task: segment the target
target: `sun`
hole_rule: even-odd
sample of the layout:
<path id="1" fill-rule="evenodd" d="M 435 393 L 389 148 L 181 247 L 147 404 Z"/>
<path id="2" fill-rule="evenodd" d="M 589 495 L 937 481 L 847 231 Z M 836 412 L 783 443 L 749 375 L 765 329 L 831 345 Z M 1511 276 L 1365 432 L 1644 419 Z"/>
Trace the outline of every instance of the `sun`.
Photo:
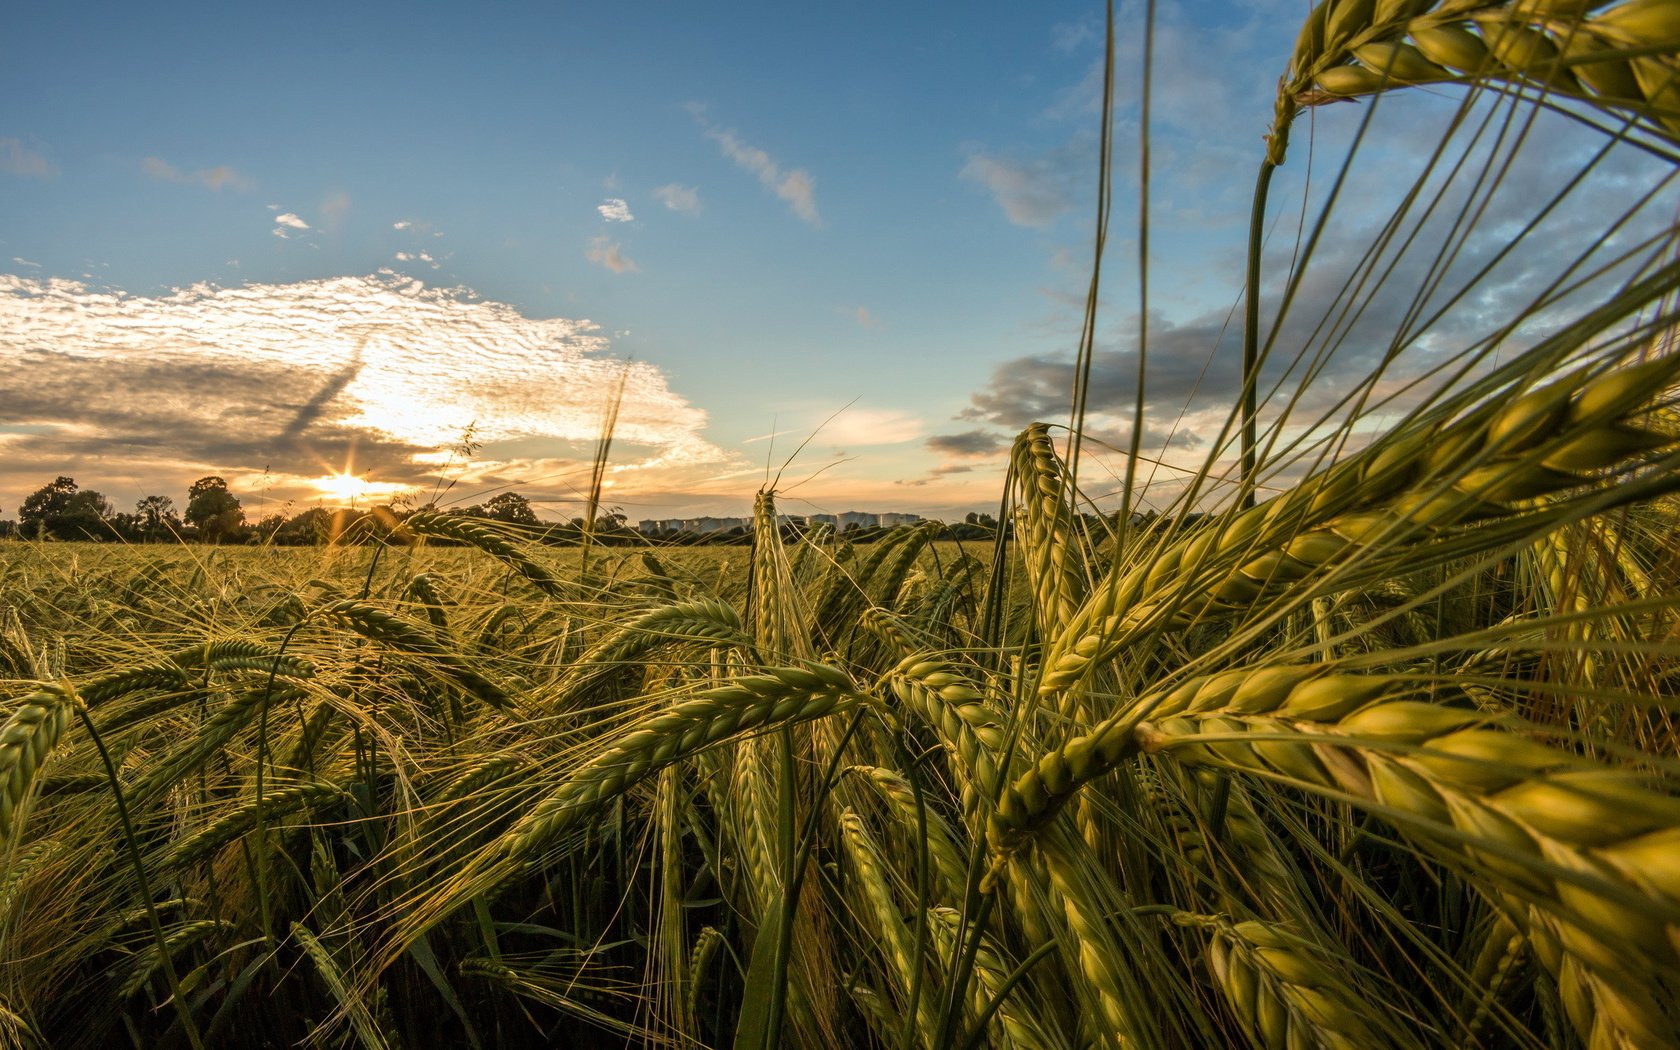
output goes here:
<path id="1" fill-rule="evenodd" d="M 326 500 L 349 504 L 360 502 L 380 502 L 409 491 L 409 486 L 396 483 L 371 481 L 357 475 L 342 473 L 335 473 L 306 481 Z"/>

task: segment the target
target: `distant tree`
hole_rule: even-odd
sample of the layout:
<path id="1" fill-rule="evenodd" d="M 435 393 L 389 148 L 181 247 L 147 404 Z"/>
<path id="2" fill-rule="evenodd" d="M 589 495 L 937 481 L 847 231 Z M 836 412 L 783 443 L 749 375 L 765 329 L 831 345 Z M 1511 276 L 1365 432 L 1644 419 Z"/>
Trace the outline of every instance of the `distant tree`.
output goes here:
<path id="1" fill-rule="evenodd" d="M 319 506 L 304 511 L 284 522 L 274 534 L 274 542 L 283 545 L 313 545 L 326 543 L 331 539 L 332 513 Z"/>
<path id="2" fill-rule="evenodd" d="M 218 476 L 207 476 L 193 483 L 189 490 L 187 508 L 184 516 L 187 523 L 197 527 L 202 538 L 214 544 L 234 535 L 244 523 L 244 514 L 238 499 L 231 494 L 224 479 Z"/>
<path id="3" fill-rule="evenodd" d="M 181 522 L 173 507 L 173 502 L 169 497 L 157 495 L 143 497 L 137 504 L 136 509 L 139 531 L 144 538 L 153 540 L 172 538 L 179 530 Z"/>
<path id="4" fill-rule="evenodd" d="M 535 525 L 539 523 L 526 498 L 516 493 L 506 492 L 493 497 L 481 507 L 482 516 L 495 520 L 514 524 Z"/>
<path id="5" fill-rule="evenodd" d="M 44 486 L 25 498 L 19 509 L 20 532 L 26 537 L 37 538 L 52 534 L 55 522 L 62 516 L 72 497 L 77 493 L 79 487 L 72 477 L 59 476 L 52 482 Z"/>
<path id="6" fill-rule="evenodd" d="M 66 501 L 63 511 L 49 526 L 55 535 L 69 539 L 105 539 L 119 535 L 110 522 L 116 513 L 115 508 L 101 493 L 93 490 L 82 490 L 77 492 Z"/>

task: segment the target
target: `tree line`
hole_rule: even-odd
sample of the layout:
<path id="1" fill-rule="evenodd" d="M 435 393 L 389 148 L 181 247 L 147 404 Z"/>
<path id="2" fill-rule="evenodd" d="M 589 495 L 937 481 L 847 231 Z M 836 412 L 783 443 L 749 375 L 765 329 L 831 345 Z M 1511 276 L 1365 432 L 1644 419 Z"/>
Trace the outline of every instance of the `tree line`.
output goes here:
<path id="1" fill-rule="evenodd" d="M 31 540 L 51 539 L 134 542 L 274 543 L 287 546 L 381 538 L 397 530 L 410 513 L 435 508 L 380 505 L 366 510 L 314 507 L 295 513 L 276 512 L 248 522 L 244 507 L 221 476 L 207 476 L 192 483 L 180 510 L 170 496 L 149 495 L 140 499 L 132 512 L 120 511 L 101 491 L 81 488 L 73 478 L 61 475 L 26 497 L 19 506 L 17 521 L 0 521 L 0 536 L 12 535 Z M 451 509 L 451 513 L 480 517 L 523 528 L 542 527 L 526 497 L 507 491 L 479 505 Z M 598 524 L 610 532 L 625 528 L 623 516 L 611 515 Z"/>
<path id="2" fill-rule="evenodd" d="M 100 491 L 81 488 L 73 478 L 61 475 L 23 499 L 15 522 L 0 520 L 0 537 L 137 543 L 190 542 L 302 546 L 406 539 L 401 522 L 413 513 L 439 509 L 429 503 L 415 508 L 400 501 L 364 509 L 312 507 L 297 513 L 274 512 L 248 522 L 244 507 L 221 476 L 204 476 L 190 485 L 181 510 L 169 496 L 149 495 L 140 499 L 132 512 L 122 512 Z M 447 508 L 449 513 L 492 520 L 532 542 L 563 545 L 590 542 L 612 547 L 653 542 L 670 545 L 745 545 L 751 543 L 751 530 L 745 526 L 703 534 L 677 533 L 641 534 L 617 510 L 600 515 L 591 523 L 579 518 L 558 522 L 539 520 L 526 496 L 504 491 L 477 505 Z M 943 526 L 940 539 L 990 541 L 998 525 L 990 515 L 970 513 L 965 521 Z M 891 529 L 856 526 L 845 535 L 854 543 L 868 543 Z M 791 524 L 782 527 L 787 539 L 796 540 L 807 527 Z"/>
<path id="3" fill-rule="evenodd" d="M 189 487 L 184 510 L 178 512 L 171 497 L 151 494 L 139 500 L 133 513 L 119 511 L 101 491 L 81 488 L 72 477 L 59 476 L 22 500 L 13 530 L 25 539 L 122 540 L 134 542 L 192 539 L 220 542 L 241 539 L 246 520 L 240 502 L 229 490 L 225 480 L 217 475 L 201 478 Z"/>

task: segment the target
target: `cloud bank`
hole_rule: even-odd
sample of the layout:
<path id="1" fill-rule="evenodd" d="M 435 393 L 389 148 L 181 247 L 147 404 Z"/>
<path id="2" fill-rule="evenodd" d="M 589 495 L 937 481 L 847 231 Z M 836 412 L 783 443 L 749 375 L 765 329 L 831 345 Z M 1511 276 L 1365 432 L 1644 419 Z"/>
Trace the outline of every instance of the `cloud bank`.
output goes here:
<path id="1" fill-rule="evenodd" d="M 554 500 L 569 499 L 586 467 L 610 395 L 627 369 L 613 452 L 615 500 L 640 492 L 689 493 L 740 463 L 703 437 L 707 416 L 671 389 L 653 364 L 609 359 L 607 342 L 589 321 L 526 317 L 513 307 L 381 271 L 378 275 L 230 288 L 200 285 L 149 298 L 56 278 L 34 279 L 0 273 L 0 504 L 10 516 L 23 496 L 61 472 L 106 492 L 123 508 L 142 491 L 174 491 L 202 473 L 222 473 L 238 490 L 272 486 L 274 499 L 313 499 L 319 495 L 305 480 L 350 469 L 373 480 L 429 490 L 468 426 L 483 447 L 472 463 L 451 468 L 451 477 L 475 484 L 511 483 Z"/>

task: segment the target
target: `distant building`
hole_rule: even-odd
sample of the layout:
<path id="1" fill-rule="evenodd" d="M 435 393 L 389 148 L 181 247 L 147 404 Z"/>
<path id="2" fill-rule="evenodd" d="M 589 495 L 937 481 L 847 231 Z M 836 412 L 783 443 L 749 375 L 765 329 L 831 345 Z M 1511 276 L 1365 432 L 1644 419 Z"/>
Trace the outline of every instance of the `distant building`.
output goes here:
<path id="1" fill-rule="evenodd" d="M 638 524 L 638 532 L 647 535 L 681 532 L 702 535 L 747 526 L 750 520 L 739 517 L 718 517 L 704 516 L 695 518 L 642 520 Z"/>
<path id="2" fill-rule="evenodd" d="M 839 514 L 818 513 L 807 515 L 778 514 L 777 521 L 782 526 L 811 527 L 826 525 L 842 532 L 849 528 L 893 527 L 918 523 L 924 520 L 919 514 L 900 512 L 875 513 L 849 511 Z M 735 517 L 699 517 L 675 519 L 646 519 L 637 523 L 637 531 L 645 536 L 684 532 L 698 535 L 751 526 L 751 519 Z"/>

